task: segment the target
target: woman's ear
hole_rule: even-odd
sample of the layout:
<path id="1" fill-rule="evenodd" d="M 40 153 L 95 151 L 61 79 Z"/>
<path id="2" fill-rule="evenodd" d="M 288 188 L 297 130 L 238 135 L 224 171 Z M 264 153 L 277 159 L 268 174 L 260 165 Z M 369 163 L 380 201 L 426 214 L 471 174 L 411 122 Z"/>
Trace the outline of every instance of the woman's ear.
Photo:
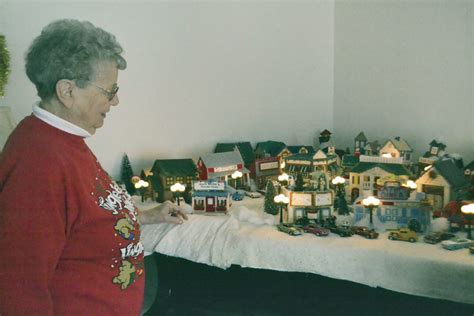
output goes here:
<path id="1" fill-rule="evenodd" d="M 74 103 L 74 99 L 73 92 L 75 85 L 73 81 L 65 79 L 60 79 L 56 84 L 56 95 L 59 101 L 67 108 L 71 108 Z"/>

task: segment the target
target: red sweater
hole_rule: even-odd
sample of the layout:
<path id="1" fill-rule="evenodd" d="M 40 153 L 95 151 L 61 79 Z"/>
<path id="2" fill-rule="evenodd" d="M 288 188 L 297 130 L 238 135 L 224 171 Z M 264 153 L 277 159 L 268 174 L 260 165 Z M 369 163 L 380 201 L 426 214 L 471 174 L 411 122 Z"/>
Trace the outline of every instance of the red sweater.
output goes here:
<path id="1" fill-rule="evenodd" d="M 82 138 L 62 131 L 45 123 L 32 115 L 22 121 L 11 135 L 0 157 L 0 259 L 3 267 L 0 271 L 0 315 L 139 315 L 143 298 L 144 281 L 143 272 L 143 247 L 141 243 L 137 210 L 128 194 L 114 183 L 102 168 Z"/>

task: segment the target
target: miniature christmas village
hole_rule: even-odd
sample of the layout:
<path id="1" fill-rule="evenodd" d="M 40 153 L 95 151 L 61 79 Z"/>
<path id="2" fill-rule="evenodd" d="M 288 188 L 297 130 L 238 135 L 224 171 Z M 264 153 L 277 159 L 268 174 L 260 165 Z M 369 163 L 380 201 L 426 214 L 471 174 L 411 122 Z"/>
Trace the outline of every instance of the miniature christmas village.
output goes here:
<path id="1" fill-rule="evenodd" d="M 309 145 L 290 145 L 277 141 L 258 142 L 254 150 L 250 142 L 217 143 L 214 152 L 199 157 L 196 164 L 192 159 L 157 159 L 149 171 L 142 171 L 140 176 L 134 175 L 128 156 L 123 156 L 121 181 L 130 194 L 139 194 L 142 198 L 160 202 L 168 200 L 189 204 L 193 213 L 210 215 L 227 214 L 233 202 L 251 198 L 262 198 L 265 212 L 277 217 L 277 229 L 291 235 L 311 233 L 317 236 L 326 236 L 332 233 L 345 238 L 357 234 L 369 239 L 377 239 L 380 233 L 387 232 L 388 239 L 416 242 L 422 233 L 426 243 L 441 243 L 444 249 L 468 248 L 474 255 L 474 242 L 471 235 L 470 222 L 474 214 L 474 161 L 465 166 L 461 156 L 446 153 L 446 145 L 436 140 L 431 142 L 427 151 L 416 162 L 412 161 L 413 151 L 407 141 L 399 137 L 391 138 L 380 145 L 378 141 L 369 142 L 362 131 L 355 137 L 353 151 L 336 149 L 328 129 L 319 133 L 319 149 Z M 442 219 L 446 224 L 443 230 L 434 229 L 433 222 Z"/>

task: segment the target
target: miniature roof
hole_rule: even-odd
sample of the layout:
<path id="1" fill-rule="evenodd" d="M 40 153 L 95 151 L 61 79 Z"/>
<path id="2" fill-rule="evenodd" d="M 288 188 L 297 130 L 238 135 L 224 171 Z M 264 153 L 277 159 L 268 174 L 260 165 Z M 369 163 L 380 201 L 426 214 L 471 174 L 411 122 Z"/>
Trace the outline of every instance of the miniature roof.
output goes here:
<path id="1" fill-rule="evenodd" d="M 351 154 L 345 154 L 342 159 L 342 163 L 341 163 L 343 167 L 352 167 L 358 164 L 359 162 L 359 157 Z"/>
<path id="2" fill-rule="evenodd" d="M 472 161 L 463 169 L 467 170 L 465 169 L 473 170 L 474 168 L 474 161 Z"/>
<path id="3" fill-rule="evenodd" d="M 197 168 L 192 159 L 156 159 L 151 170 L 153 173 L 153 175 L 172 176 L 195 176 L 197 172 Z"/>
<path id="4" fill-rule="evenodd" d="M 401 152 L 412 152 L 413 150 L 409 145 L 404 139 L 397 136 L 387 141 L 384 146 L 389 142 L 393 142 L 392 143 L 397 150 Z"/>
<path id="5" fill-rule="evenodd" d="M 362 141 L 366 142 L 367 140 L 367 139 L 364 133 L 362 131 L 356 136 L 355 141 Z"/>
<path id="6" fill-rule="evenodd" d="M 464 187 L 469 185 L 469 182 L 464 175 L 463 171 L 455 165 L 455 164 L 450 158 L 445 160 L 439 160 L 434 163 L 433 166 L 446 180 L 452 187 L 459 188 Z"/>
<path id="7" fill-rule="evenodd" d="M 359 162 L 351 171 L 351 172 L 358 173 L 362 173 L 368 170 L 378 167 L 389 173 L 396 175 L 405 175 L 410 176 L 411 174 L 410 172 L 404 165 L 400 164 L 385 163 L 363 162 Z"/>
<path id="8" fill-rule="evenodd" d="M 239 151 L 230 151 L 232 152 L 211 153 L 201 156 L 202 161 L 207 168 L 211 168 L 227 166 L 232 165 L 244 164 L 242 157 Z"/>
<path id="9" fill-rule="evenodd" d="M 326 129 L 324 130 L 319 134 L 322 136 L 328 136 L 332 135 L 332 133 Z"/>
<path id="10" fill-rule="evenodd" d="M 380 143 L 379 145 L 378 140 L 374 140 L 376 141 L 368 142 L 367 145 L 365 147 L 367 148 L 368 147 L 373 151 L 375 152 L 376 151 L 380 149 Z"/>
<path id="11" fill-rule="evenodd" d="M 297 154 L 286 157 L 285 158 L 286 161 L 299 160 L 301 160 L 312 161 L 313 159 L 314 152 L 313 154 L 307 153 L 309 154 Z"/>
<path id="12" fill-rule="evenodd" d="M 434 139 L 430 142 L 430 146 L 434 147 L 438 147 L 439 149 L 444 150 L 446 147 L 446 145 L 440 142 L 439 142 L 435 139 Z"/>
<path id="13" fill-rule="evenodd" d="M 255 155 L 254 151 L 250 142 L 239 142 L 237 143 L 218 143 L 214 151 L 215 153 L 226 152 L 234 151 L 237 146 L 238 151 L 239 150 L 242 157 L 246 166 L 250 166 L 255 159 Z"/>
<path id="14" fill-rule="evenodd" d="M 308 146 L 304 145 L 295 145 L 291 146 L 286 146 L 287 149 L 293 154 L 299 154 L 301 149 L 301 148 L 305 148 L 308 152 L 309 153 L 315 153 L 315 150 L 313 146 L 309 145 Z"/>
<path id="15" fill-rule="evenodd" d="M 277 156 L 286 146 L 286 144 L 282 142 L 274 141 L 268 141 L 264 142 L 261 142 L 257 143 L 255 151 L 261 151 L 268 154 L 273 157 Z"/>

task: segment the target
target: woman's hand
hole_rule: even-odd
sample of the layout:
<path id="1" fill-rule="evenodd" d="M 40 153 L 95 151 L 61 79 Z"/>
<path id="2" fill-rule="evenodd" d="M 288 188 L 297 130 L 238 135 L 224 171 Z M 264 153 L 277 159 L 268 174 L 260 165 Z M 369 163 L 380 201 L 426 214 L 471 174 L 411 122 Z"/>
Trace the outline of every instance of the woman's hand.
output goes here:
<path id="1" fill-rule="evenodd" d="M 176 205 L 169 201 L 166 201 L 161 204 L 149 210 L 144 211 L 140 211 L 139 215 L 141 224 L 145 225 L 150 224 L 166 223 L 182 224 L 184 220 L 188 219 L 187 215 Z"/>

